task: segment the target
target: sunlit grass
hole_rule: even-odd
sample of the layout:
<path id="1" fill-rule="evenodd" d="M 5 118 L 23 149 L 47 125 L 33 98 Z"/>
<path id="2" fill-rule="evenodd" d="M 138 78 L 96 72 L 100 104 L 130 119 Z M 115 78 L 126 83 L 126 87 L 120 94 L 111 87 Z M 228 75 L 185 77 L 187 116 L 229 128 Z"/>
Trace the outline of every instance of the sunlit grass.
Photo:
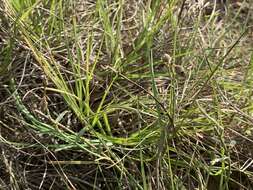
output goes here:
<path id="1" fill-rule="evenodd" d="M 31 141 L 22 138 L 10 139 L 2 134 L 0 139 L 4 146 L 22 150 L 47 152 L 42 164 L 43 172 L 39 171 L 35 181 L 15 182 L 16 188 L 32 185 L 45 188 L 56 187 L 71 189 L 84 189 L 86 185 L 94 189 L 215 189 L 230 189 L 242 186 L 247 186 L 252 175 L 250 166 L 245 166 L 250 155 L 241 156 L 245 147 L 252 143 L 250 136 L 252 125 L 252 107 L 251 92 L 253 56 L 249 38 L 252 28 L 248 27 L 251 20 L 248 13 L 246 22 L 240 28 L 238 22 L 240 9 L 234 14 L 213 9 L 210 15 L 205 12 L 206 8 L 200 4 L 183 1 L 163 1 L 133 2 L 121 0 L 112 2 L 99 0 L 95 2 L 81 1 L 60 1 L 2 0 L 0 21 L 6 19 L 10 25 L 10 34 L 4 28 L 5 39 L 1 53 L 4 57 L 0 69 L 5 79 L 0 90 L 8 94 L 7 100 L 0 102 L 4 110 L 11 109 L 14 113 L 6 112 L 9 123 L 0 117 L 0 125 L 4 124 L 3 130 L 9 130 L 11 122 L 18 126 L 17 133 L 33 137 Z M 25 64 L 15 57 L 27 57 Z M 240 140 L 245 142 L 239 151 Z M 19 174 L 17 171 L 13 180 L 17 180 Z M 55 179 L 50 179 L 50 175 L 56 175 Z M 15 106 L 11 106 L 10 99 Z M 20 72 L 20 67 L 25 69 Z"/>

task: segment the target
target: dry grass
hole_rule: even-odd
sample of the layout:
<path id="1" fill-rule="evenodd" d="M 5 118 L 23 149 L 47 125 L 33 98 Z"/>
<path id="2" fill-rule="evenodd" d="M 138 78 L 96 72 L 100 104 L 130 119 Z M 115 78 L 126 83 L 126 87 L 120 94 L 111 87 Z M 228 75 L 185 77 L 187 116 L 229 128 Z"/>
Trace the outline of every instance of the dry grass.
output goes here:
<path id="1" fill-rule="evenodd" d="M 0 0 L 0 11 L 0 143 L 1 154 L 0 159 L 0 189 L 202 189 L 251 189 L 252 183 L 252 99 L 253 59 L 252 48 L 253 26 L 252 3 L 245 1 L 227 2 L 227 6 L 201 1 L 135 1 L 131 0 L 105 1 L 17 1 Z"/>

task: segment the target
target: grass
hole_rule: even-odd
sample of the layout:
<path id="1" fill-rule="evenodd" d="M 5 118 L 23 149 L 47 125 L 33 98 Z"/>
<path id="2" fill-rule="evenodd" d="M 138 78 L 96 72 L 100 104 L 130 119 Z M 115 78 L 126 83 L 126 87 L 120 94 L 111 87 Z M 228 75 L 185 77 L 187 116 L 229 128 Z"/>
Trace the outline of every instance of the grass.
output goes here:
<path id="1" fill-rule="evenodd" d="M 211 4 L 191 1 L 161 0 L 147 2 L 126 0 L 89 2 L 91 1 L 0 0 L 0 11 L 0 75 L 0 132 L 1 150 L 0 185 L 1 189 L 171 189 L 228 189 L 251 189 L 253 175 L 251 154 L 252 144 L 252 73 L 253 65 L 252 40 L 252 6 L 249 0 L 235 3 L 228 2 L 225 10 L 218 3 L 214 9 Z"/>

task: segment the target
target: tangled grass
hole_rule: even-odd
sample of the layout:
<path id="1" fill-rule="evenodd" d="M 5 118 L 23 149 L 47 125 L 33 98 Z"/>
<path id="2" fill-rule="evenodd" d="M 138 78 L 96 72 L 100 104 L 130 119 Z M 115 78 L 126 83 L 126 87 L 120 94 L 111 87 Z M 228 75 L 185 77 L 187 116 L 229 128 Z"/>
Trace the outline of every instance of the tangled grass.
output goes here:
<path id="1" fill-rule="evenodd" d="M 245 1 L 228 2 L 224 5 L 207 1 L 177 0 L 136 1 L 130 0 L 104 1 L 40 0 L 0 0 L 0 11 L 0 133 L 1 150 L 0 185 L 1 189 L 171 189 L 252 189 L 252 136 L 253 110 L 252 97 L 253 65 L 252 43 L 253 31 L 252 3 Z"/>

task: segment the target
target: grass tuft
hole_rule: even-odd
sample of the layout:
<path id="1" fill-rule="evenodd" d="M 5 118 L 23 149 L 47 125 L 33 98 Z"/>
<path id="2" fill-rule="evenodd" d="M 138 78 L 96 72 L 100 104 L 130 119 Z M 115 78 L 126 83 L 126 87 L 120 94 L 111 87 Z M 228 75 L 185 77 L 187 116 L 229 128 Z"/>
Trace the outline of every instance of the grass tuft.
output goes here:
<path id="1" fill-rule="evenodd" d="M 227 189 L 252 189 L 252 115 L 253 111 L 252 98 L 253 61 L 252 44 L 252 6 L 250 1 L 229 1 L 225 4 L 220 2 L 183 0 L 134 1 L 130 0 L 104 1 L 40 0 L 0 0 L 0 138 L 1 146 L 0 189 L 174 189 Z"/>

